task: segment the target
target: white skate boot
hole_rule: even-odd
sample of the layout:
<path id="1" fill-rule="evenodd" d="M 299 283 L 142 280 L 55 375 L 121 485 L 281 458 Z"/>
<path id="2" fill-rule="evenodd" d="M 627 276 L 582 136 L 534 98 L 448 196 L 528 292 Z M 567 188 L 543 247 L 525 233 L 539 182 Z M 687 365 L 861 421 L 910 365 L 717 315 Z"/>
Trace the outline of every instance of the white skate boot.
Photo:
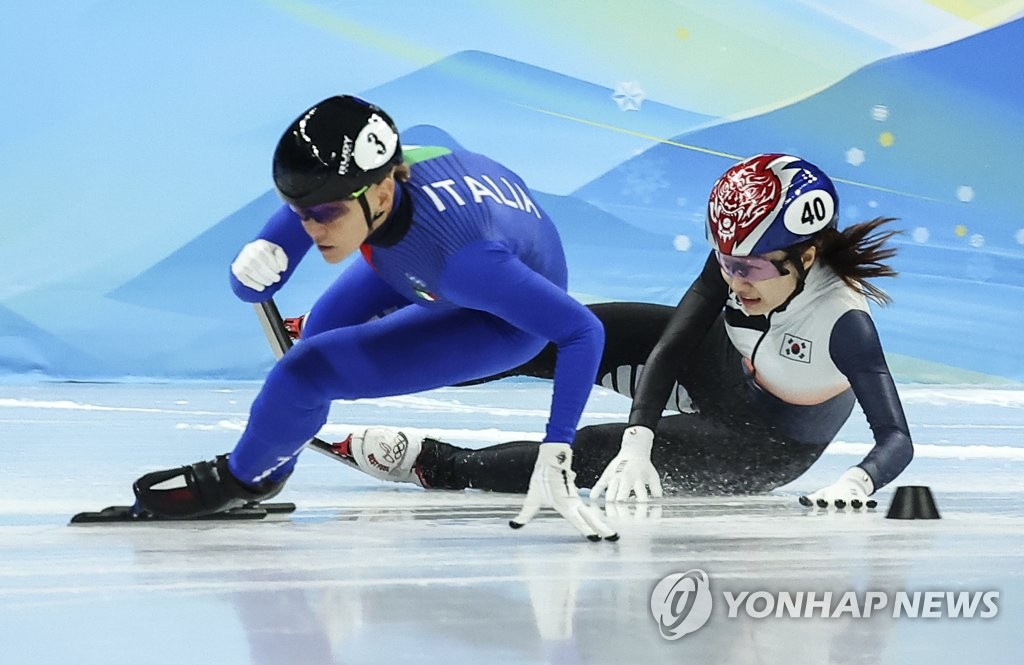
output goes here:
<path id="1" fill-rule="evenodd" d="M 347 441 L 349 445 L 349 456 L 360 470 L 377 479 L 394 482 L 405 482 L 424 486 L 417 472 L 416 463 L 422 449 L 422 436 L 408 436 L 402 431 L 380 427 L 371 427 L 362 432 L 352 434 Z"/>

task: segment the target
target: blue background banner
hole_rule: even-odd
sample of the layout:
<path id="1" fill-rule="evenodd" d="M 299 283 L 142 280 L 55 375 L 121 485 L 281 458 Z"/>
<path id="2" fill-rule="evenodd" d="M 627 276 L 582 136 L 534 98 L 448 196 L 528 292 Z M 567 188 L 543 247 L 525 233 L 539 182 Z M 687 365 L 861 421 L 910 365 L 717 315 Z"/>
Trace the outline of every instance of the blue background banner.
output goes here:
<path id="1" fill-rule="evenodd" d="M 899 218 L 899 278 L 880 282 L 896 303 L 873 311 L 898 381 L 949 383 L 1024 381 L 1024 351 L 1018 337 L 1024 306 L 1024 196 L 1018 163 L 1024 142 L 1024 0 L 805 2 L 684 3 L 647 0 L 641 13 L 632 4 L 611 1 L 528 3 L 317 2 L 274 0 L 259 3 L 97 1 L 8 3 L 0 11 L 0 193 L 0 378 L 89 380 L 257 378 L 273 362 L 250 307 L 232 298 L 227 265 L 279 203 L 270 180 L 270 155 L 281 132 L 299 111 L 324 97 L 346 91 L 377 102 L 397 120 L 405 143 L 458 146 L 490 155 L 522 174 L 558 225 L 568 250 L 573 294 L 587 302 L 630 299 L 675 304 L 703 262 L 707 249 L 702 229 L 705 199 L 716 177 L 736 160 L 760 152 L 793 152 L 820 165 L 838 181 L 842 224 L 886 215 Z M 304 312 L 339 269 L 310 255 L 277 299 L 287 315 Z"/>

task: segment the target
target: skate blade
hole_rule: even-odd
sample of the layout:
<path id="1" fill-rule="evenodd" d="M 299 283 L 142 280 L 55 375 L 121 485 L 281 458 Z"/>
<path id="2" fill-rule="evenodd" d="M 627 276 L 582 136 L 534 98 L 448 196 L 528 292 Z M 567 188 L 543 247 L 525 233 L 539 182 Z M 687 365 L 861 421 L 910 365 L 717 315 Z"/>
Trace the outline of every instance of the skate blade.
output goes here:
<path id="1" fill-rule="evenodd" d="M 180 518 L 168 518 L 155 515 L 146 511 L 138 512 L 134 506 L 110 506 L 98 512 L 83 512 L 73 515 L 69 523 L 73 525 L 107 523 L 120 523 L 131 524 L 163 522 L 224 521 L 247 520 L 261 520 L 272 514 L 287 514 L 295 511 L 295 504 L 288 502 L 278 503 L 255 503 L 221 513 L 198 517 Z"/>

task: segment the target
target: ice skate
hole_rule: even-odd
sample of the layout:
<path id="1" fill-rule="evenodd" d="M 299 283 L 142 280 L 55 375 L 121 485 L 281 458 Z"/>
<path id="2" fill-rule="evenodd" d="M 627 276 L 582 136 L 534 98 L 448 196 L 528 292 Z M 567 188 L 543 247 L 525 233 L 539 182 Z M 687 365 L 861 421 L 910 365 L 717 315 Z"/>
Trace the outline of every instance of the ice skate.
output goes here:
<path id="1" fill-rule="evenodd" d="M 358 469 L 375 478 L 386 481 L 412 483 L 423 487 L 424 483 L 420 477 L 416 463 L 423 446 L 423 438 L 418 436 L 408 436 L 400 430 L 378 427 L 372 427 L 360 432 L 352 434 L 345 441 L 332 445 L 338 454 L 348 459 Z"/>
<path id="2" fill-rule="evenodd" d="M 268 499 L 278 494 L 284 488 L 285 480 L 273 483 L 266 481 L 257 488 L 249 488 L 236 479 L 227 466 L 228 455 L 221 455 L 211 461 L 203 461 L 172 469 L 145 474 L 133 483 L 137 509 L 147 511 L 157 516 L 169 518 L 194 518 L 224 512 Z"/>

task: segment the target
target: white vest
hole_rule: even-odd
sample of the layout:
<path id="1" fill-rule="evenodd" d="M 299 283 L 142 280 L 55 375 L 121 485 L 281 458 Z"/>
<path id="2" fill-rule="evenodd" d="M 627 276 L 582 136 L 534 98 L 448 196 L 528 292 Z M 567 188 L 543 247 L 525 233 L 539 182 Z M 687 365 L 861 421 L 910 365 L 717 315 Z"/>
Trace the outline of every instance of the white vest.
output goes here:
<path id="1" fill-rule="evenodd" d="M 741 354 L 749 370 L 752 359 L 755 379 L 762 388 L 788 403 L 802 405 L 819 404 L 849 389 L 849 382 L 834 364 L 829 352 L 830 337 L 836 321 L 849 310 L 860 310 L 870 313 L 866 298 L 848 286 L 828 267 L 816 261 L 808 271 L 803 291 L 792 299 L 784 311 L 771 313 L 768 319 L 770 326 L 767 332 L 728 324 L 729 319 L 739 316 L 750 320 L 752 327 L 758 321 L 764 322 L 760 317 L 746 317 L 735 294 L 731 292 L 727 308 L 734 310 L 727 319 L 726 329 L 732 343 Z M 756 357 L 750 358 L 756 348 Z"/>

